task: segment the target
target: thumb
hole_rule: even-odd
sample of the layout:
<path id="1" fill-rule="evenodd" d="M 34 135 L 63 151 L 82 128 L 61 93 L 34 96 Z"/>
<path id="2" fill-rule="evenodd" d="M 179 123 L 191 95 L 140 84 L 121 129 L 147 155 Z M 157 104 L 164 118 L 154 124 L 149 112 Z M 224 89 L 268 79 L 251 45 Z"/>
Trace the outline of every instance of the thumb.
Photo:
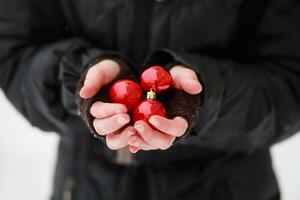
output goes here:
<path id="1" fill-rule="evenodd" d="M 170 73 L 173 79 L 175 88 L 184 90 L 186 92 L 193 95 L 198 94 L 202 91 L 202 86 L 198 80 L 196 73 L 192 70 L 188 68 L 180 66 L 174 66 L 170 71 Z"/>
<path id="2" fill-rule="evenodd" d="M 184 91 L 190 94 L 194 94 L 192 95 L 198 94 L 202 91 L 202 87 L 198 80 L 194 80 L 188 79 L 184 80 L 184 78 L 181 82 L 182 88 Z"/>
<path id="3" fill-rule="evenodd" d="M 111 81 L 118 75 L 120 71 L 120 67 L 118 63 L 112 60 L 107 59 L 100 62 L 89 69 L 86 75 L 84 85 L 81 89 L 79 95 L 83 98 L 87 99 L 92 97 L 97 94 L 102 86 L 109 83 Z"/>

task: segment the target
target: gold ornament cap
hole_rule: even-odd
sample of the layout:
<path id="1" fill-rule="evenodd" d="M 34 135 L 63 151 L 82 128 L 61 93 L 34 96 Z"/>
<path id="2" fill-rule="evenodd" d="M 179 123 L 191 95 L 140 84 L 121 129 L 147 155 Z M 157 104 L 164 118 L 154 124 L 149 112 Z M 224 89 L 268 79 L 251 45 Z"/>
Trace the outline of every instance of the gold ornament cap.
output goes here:
<path id="1" fill-rule="evenodd" d="M 151 90 L 148 92 L 147 93 L 147 97 L 145 97 L 149 100 L 155 100 L 156 98 L 156 93 Z"/>

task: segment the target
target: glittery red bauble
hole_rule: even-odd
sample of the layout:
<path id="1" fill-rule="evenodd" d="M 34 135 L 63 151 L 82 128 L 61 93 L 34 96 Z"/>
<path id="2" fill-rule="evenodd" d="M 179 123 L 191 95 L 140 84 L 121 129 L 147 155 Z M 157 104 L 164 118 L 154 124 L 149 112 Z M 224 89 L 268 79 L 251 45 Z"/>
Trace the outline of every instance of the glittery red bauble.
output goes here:
<path id="1" fill-rule="evenodd" d="M 111 86 L 109 93 L 110 97 L 110 101 L 113 103 L 119 103 L 123 104 L 127 107 L 127 111 L 130 112 L 132 111 L 136 104 L 140 102 L 143 94 L 142 89 L 139 84 L 134 81 L 128 79 L 124 79 L 118 81 Z"/>
<path id="2" fill-rule="evenodd" d="M 148 122 L 148 119 L 153 115 L 159 115 L 165 117 L 167 117 L 167 113 L 163 105 L 163 104 L 156 100 L 144 100 L 135 107 L 133 113 L 133 118 L 134 122 L 141 120 Z"/>
<path id="3" fill-rule="evenodd" d="M 171 76 L 163 67 L 159 66 L 154 66 L 147 69 L 142 73 L 141 78 L 141 84 L 143 88 L 145 91 L 149 91 L 151 90 L 158 93 L 166 90 L 172 86 L 173 81 Z"/>

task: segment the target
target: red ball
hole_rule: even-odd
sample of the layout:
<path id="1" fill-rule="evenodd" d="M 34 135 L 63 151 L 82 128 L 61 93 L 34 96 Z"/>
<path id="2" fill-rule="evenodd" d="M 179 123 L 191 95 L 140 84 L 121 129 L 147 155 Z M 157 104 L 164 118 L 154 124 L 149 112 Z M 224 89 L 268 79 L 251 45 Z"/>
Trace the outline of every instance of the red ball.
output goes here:
<path id="1" fill-rule="evenodd" d="M 160 66 L 153 66 L 144 71 L 141 76 L 141 84 L 144 90 L 148 91 L 151 90 L 158 93 L 166 90 L 172 86 L 173 82 L 171 75 L 162 67 Z"/>
<path id="2" fill-rule="evenodd" d="M 159 115 L 165 117 L 167 117 L 167 114 L 166 109 L 165 109 L 163 104 L 156 100 L 145 100 L 135 106 L 133 113 L 133 118 L 134 122 L 141 120 L 148 122 L 148 119 L 153 115 Z"/>
<path id="3" fill-rule="evenodd" d="M 127 79 L 123 79 L 118 81 L 112 85 L 109 92 L 110 100 L 113 103 L 120 103 L 125 105 L 127 109 L 128 112 L 131 112 L 135 106 L 135 105 L 141 101 L 143 94 L 142 89 L 138 83 L 132 80 Z"/>

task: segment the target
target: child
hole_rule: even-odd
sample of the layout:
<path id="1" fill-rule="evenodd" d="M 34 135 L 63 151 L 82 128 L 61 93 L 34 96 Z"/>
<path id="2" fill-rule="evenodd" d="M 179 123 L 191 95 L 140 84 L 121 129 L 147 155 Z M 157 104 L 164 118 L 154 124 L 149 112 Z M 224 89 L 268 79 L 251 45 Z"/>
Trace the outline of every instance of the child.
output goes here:
<path id="1" fill-rule="evenodd" d="M 159 200 L 165 199 L 204 200 L 280 200 L 279 190 L 272 167 L 269 149 L 271 145 L 300 131 L 300 3 L 296 0 L 159 0 L 51 0 L 0 0 L 0 85 L 10 101 L 31 124 L 45 131 L 53 131 L 61 134 L 61 139 L 52 200 L 140 199 Z M 124 77 L 137 79 L 143 68 L 157 64 L 169 70 L 176 88 L 161 99 L 168 110 L 169 118 L 154 116 L 149 119 L 152 127 L 141 121 L 132 124 L 123 105 L 108 103 L 108 89 L 114 81 Z M 125 161 L 122 149 L 130 147 L 132 160 Z M 91 132 L 104 141 L 92 137 Z"/>

